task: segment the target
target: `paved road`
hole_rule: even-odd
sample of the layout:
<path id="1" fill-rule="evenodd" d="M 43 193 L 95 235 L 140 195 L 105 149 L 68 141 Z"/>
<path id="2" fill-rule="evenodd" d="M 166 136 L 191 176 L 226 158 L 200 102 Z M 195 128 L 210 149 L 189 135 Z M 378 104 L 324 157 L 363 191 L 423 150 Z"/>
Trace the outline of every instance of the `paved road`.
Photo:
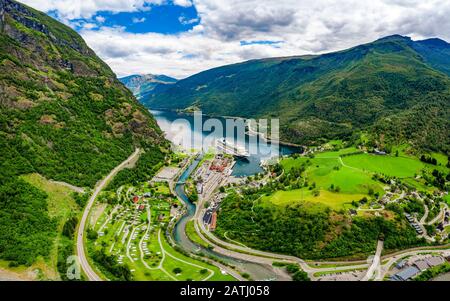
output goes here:
<path id="1" fill-rule="evenodd" d="M 384 242 L 380 239 L 377 244 L 377 247 L 375 255 L 373 259 L 372 263 L 367 271 L 366 275 L 362 278 L 362 281 L 366 281 L 371 280 L 374 276 L 378 278 L 381 273 L 381 255 L 383 248 Z"/>
<path id="2" fill-rule="evenodd" d="M 445 212 L 448 208 L 447 204 L 444 204 L 443 208 L 441 209 L 439 213 L 434 219 L 427 223 L 427 225 L 432 225 L 438 222 L 439 221 L 443 220 L 445 216 Z"/>
<path id="3" fill-rule="evenodd" d="M 133 154 L 127 159 L 119 165 L 114 168 L 103 180 L 97 184 L 92 195 L 88 201 L 88 202 L 83 213 L 83 215 L 79 225 L 77 237 L 77 252 L 81 267 L 87 276 L 89 281 L 102 281 L 102 280 L 91 267 L 88 261 L 85 253 L 84 240 L 83 238 L 86 225 L 89 215 L 89 213 L 98 195 L 102 190 L 117 173 L 124 168 L 130 165 L 133 161 L 139 157 L 140 153 L 140 149 L 138 147 Z"/>
<path id="4" fill-rule="evenodd" d="M 423 225 L 424 223 L 425 225 L 425 222 L 428 216 L 429 212 L 428 206 L 425 203 L 424 205 L 424 210 L 425 210 L 424 214 L 420 220 L 419 223 Z"/>

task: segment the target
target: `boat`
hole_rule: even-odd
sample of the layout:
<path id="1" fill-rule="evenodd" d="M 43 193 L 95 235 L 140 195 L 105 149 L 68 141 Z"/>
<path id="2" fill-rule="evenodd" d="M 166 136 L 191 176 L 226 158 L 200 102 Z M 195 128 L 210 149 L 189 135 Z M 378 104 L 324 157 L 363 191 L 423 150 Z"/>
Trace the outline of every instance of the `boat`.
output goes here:
<path id="1" fill-rule="evenodd" d="M 230 142 L 226 139 L 225 138 L 221 138 L 216 140 L 216 146 L 217 150 L 226 154 L 232 155 L 237 157 L 241 157 L 246 158 L 244 157 L 249 157 L 250 155 L 246 150 L 244 147 L 238 146 Z"/>

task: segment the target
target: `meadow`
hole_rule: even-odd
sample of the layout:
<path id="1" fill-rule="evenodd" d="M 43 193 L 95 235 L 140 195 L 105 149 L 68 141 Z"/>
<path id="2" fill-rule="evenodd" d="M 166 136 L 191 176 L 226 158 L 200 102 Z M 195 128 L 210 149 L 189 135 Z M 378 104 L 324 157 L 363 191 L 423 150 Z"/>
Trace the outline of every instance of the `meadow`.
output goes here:
<path id="1" fill-rule="evenodd" d="M 311 190 L 303 188 L 304 189 L 299 189 L 287 191 L 278 191 L 273 194 L 269 196 L 263 196 L 262 199 L 264 201 L 269 201 L 274 204 L 279 205 L 288 205 L 297 202 L 308 202 L 325 205 L 335 210 L 337 210 L 353 207 L 351 203 L 353 201 L 358 201 L 366 195 L 362 194 L 354 194 L 336 193 L 325 190 L 321 190 L 319 196 L 314 196 Z M 315 206 L 310 209 L 314 210 L 318 208 Z"/>
<path id="2" fill-rule="evenodd" d="M 268 197 L 264 197 L 265 200 L 269 200 L 276 204 L 287 204 L 298 201 L 304 201 L 324 204 L 336 210 L 349 207 L 352 201 L 358 201 L 364 197 L 370 197 L 370 194 L 378 193 L 381 196 L 384 192 L 382 184 L 372 179 L 372 172 L 347 165 L 342 161 L 342 159 L 357 156 L 360 154 L 350 155 L 359 151 L 355 148 L 347 148 L 337 151 L 331 151 L 319 153 L 313 158 L 303 157 L 294 158 L 290 157 L 282 160 L 281 164 L 284 170 L 288 172 L 293 168 L 306 167 L 304 174 L 309 185 L 313 184 L 315 186 L 314 190 L 319 191 L 314 194 L 312 190 L 308 188 L 304 188 L 287 191 L 278 191 Z M 340 155 L 348 155 L 343 157 Z"/>
<path id="3" fill-rule="evenodd" d="M 343 163 L 347 166 L 359 169 L 365 172 L 373 172 L 395 177 L 402 178 L 413 177 L 421 171 L 425 166 L 425 164 L 418 160 L 412 158 L 402 157 L 397 157 L 384 155 L 365 154 L 360 154 L 342 157 Z"/>

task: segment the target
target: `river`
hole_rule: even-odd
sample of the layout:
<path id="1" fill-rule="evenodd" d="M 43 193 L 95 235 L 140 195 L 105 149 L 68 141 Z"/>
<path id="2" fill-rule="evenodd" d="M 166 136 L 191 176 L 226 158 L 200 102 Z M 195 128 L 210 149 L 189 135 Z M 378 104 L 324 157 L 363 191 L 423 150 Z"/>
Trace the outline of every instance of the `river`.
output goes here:
<path id="1" fill-rule="evenodd" d="M 247 135 L 239 136 L 237 132 L 227 133 L 225 126 L 228 119 L 222 118 L 216 118 L 223 125 L 223 131 L 216 132 L 196 128 L 194 122 L 194 116 L 190 115 L 180 114 L 169 111 L 161 111 L 151 110 L 159 126 L 166 133 L 166 138 L 174 144 L 185 149 L 191 149 L 193 144 L 198 149 L 208 150 L 213 144 L 215 140 L 222 137 L 233 138 L 240 145 L 245 146 L 250 153 L 250 157 L 246 159 L 238 160 L 234 167 L 232 175 L 239 177 L 252 175 L 262 171 L 260 165 L 260 161 L 281 154 L 289 154 L 300 151 L 298 148 L 265 143 Z M 196 205 L 191 202 L 185 193 L 183 183 L 197 167 L 202 158 L 200 154 L 181 175 L 175 187 L 175 193 L 182 199 L 186 206 L 187 212 L 176 224 L 173 231 L 173 236 L 176 243 L 184 249 L 192 253 L 202 253 L 210 257 L 216 258 L 220 260 L 247 272 L 254 280 L 278 280 L 279 276 L 271 266 L 254 263 L 223 255 L 211 250 L 198 245 L 189 240 L 185 233 L 186 223 L 195 216 L 196 209 Z M 203 116 L 202 124 L 207 123 L 210 118 Z"/>

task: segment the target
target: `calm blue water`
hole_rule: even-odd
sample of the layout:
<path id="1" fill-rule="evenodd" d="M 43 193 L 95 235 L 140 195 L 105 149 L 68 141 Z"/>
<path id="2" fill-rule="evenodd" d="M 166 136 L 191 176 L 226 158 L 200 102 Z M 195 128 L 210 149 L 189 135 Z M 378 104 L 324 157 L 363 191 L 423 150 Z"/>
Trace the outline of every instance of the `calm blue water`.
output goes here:
<path id="1" fill-rule="evenodd" d="M 205 151 L 214 147 L 214 144 L 217 139 L 224 137 L 231 141 L 235 141 L 236 145 L 245 146 L 251 157 L 238 160 L 233 170 L 233 175 L 239 177 L 252 175 L 262 171 L 260 165 L 261 161 L 275 156 L 295 153 L 301 150 L 294 147 L 269 144 L 255 136 L 244 135 L 240 135 L 238 130 L 231 126 L 225 126 L 235 120 L 228 118 L 211 118 L 203 115 L 201 122 L 194 124 L 194 116 L 168 111 L 151 110 L 159 126 L 166 133 L 166 138 L 175 144 L 187 149 L 198 149 L 202 148 Z M 240 121 L 240 129 L 243 130 L 243 121 Z M 198 126 L 202 123 L 202 127 Z"/>

